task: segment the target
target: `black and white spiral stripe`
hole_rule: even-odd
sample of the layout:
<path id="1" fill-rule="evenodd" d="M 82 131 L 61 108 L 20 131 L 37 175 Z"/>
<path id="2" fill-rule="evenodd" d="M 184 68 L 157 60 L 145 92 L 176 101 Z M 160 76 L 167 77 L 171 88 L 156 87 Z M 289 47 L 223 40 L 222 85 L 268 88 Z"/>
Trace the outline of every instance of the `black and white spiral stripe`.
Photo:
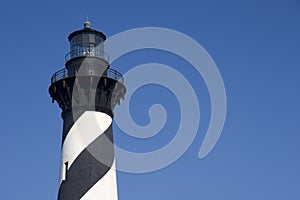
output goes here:
<path id="1" fill-rule="evenodd" d="M 58 200 L 118 200 L 116 178 L 114 153 L 112 127 L 112 117 L 106 113 L 91 111 L 84 111 L 81 115 L 75 122 L 69 122 L 65 119 L 62 149 L 61 172 Z M 101 155 L 101 159 L 97 157 Z"/>

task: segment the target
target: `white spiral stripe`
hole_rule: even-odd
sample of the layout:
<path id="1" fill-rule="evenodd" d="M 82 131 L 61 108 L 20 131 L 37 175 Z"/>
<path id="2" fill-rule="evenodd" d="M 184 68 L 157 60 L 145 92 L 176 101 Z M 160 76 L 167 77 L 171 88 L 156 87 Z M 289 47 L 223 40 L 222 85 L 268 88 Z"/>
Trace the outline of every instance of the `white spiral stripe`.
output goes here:
<path id="1" fill-rule="evenodd" d="M 197 133 L 200 117 L 200 108 L 198 105 L 197 97 L 192 87 L 182 74 L 167 65 L 156 63 L 149 63 L 137 66 L 124 74 L 125 79 L 129 81 L 126 82 L 127 90 L 127 95 L 131 96 L 139 88 L 148 84 L 158 84 L 167 88 L 176 96 L 180 106 L 181 116 L 179 127 L 173 139 L 166 145 L 156 150 L 145 153 L 141 153 L 129 152 L 115 145 L 115 153 L 118 160 L 118 170 L 121 169 L 125 172 L 143 173 L 158 170 L 176 161 L 189 147 L 192 143 Z M 115 122 L 129 135 L 137 137 L 143 136 L 143 138 L 150 137 L 157 133 L 163 126 L 166 120 L 167 116 L 166 112 L 162 105 L 153 105 L 149 111 L 149 115 L 151 120 L 149 125 L 143 127 L 137 126 L 131 117 L 129 111 L 129 104 L 130 98 L 125 98 L 125 100 L 120 106 L 116 107 L 115 113 L 118 113 L 115 118 Z M 134 78 L 139 76 L 139 79 Z"/>
<path id="2" fill-rule="evenodd" d="M 225 122 L 226 112 L 226 92 L 222 77 L 216 65 L 213 60 L 204 48 L 195 40 L 184 34 L 174 30 L 158 27 L 142 27 L 125 31 L 117 34 L 109 38 L 105 41 L 106 51 L 110 56 L 110 62 L 112 63 L 123 55 L 137 50 L 150 49 L 162 50 L 179 56 L 191 64 L 193 67 L 203 79 L 206 84 L 210 96 L 211 104 L 211 117 L 205 138 L 200 148 L 198 157 L 201 159 L 208 155 L 216 144 L 221 134 Z M 195 117 L 190 122 L 190 124 L 185 124 L 180 122 L 180 127 L 176 136 L 179 141 L 172 140 L 168 145 L 173 144 L 172 149 L 164 147 L 156 151 L 144 153 L 135 153 L 121 148 L 115 147 L 115 152 L 118 159 L 118 170 L 131 173 L 142 173 L 155 171 L 163 168 L 171 164 L 179 158 L 189 148 L 199 129 L 195 130 Z M 131 115 L 128 115 L 128 109 L 118 110 L 125 113 L 120 114 L 129 116 L 126 118 L 122 118 L 121 123 L 125 121 L 125 126 L 121 126 L 118 122 L 120 129 L 132 136 L 140 138 L 144 138 L 151 137 L 161 130 L 165 115 L 163 107 L 155 105 L 149 111 L 149 115 L 152 120 L 151 123 L 144 127 L 139 126 L 135 123 L 131 123 Z M 189 103 L 190 99 L 198 100 L 192 96 L 183 96 L 184 100 L 182 105 L 188 105 L 188 117 L 192 118 L 191 114 L 197 114 L 195 109 L 198 105 L 194 106 Z M 135 75 L 134 80 L 143 80 L 150 77 L 154 79 L 162 73 L 160 72 L 152 76 L 148 73 L 140 73 Z M 163 114 L 159 118 L 151 117 L 159 112 Z M 140 129 L 146 129 L 150 131 L 142 135 Z M 170 74 L 165 74 L 164 80 L 170 78 Z M 170 85 L 180 84 L 177 80 Z M 125 76 L 126 86 L 129 92 L 127 82 L 128 80 Z M 180 119 L 187 119 L 182 114 Z M 180 133 L 182 129 L 185 133 Z M 177 152 L 171 154 L 168 152 Z M 153 83 L 153 79 L 149 81 Z M 187 89 L 183 87 L 183 90 Z"/>

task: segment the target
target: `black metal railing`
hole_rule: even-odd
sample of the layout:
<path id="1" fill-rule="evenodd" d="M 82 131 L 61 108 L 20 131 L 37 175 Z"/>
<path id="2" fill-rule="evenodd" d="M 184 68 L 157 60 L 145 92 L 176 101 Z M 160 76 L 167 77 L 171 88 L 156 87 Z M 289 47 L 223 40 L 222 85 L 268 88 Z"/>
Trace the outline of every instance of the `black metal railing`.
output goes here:
<path id="1" fill-rule="evenodd" d="M 57 81 L 70 76 L 69 75 L 69 74 L 67 69 L 62 69 L 58 71 L 52 75 L 51 80 L 51 84 L 52 84 Z"/>
<path id="2" fill-rule="evenodd" d="M 99 73 L 95 73 L 92 71 L 89 72 L 89 73 L 78 75 L 79 74 L 69 73 L 71 72 L 67 69 L 62 69 L 53 74 L 53 75 L 51 78 L 51 84 L 53 84 L 55 82 L 65 78 L 77 76 L 99 76 Z M 124 79 L 122 75 L 122 74 L 115 70 L 108 68 L 101 76 L 101 77 L 105 77 L 113 79 L 118 81 L 124 84 Z"/>
<path id="3" fill-rule="evenodd" d="M 106 52 L 93 48 L 85 48 L 87 49 L 82 49 L 70 51 L 70 52 L 66 54 L 65 59 L 66 61 L 70 61 L 68 60 L 78 57 L 94 57 L 103 59 L 107 61 L 109 61 L 109 56 Z"/>

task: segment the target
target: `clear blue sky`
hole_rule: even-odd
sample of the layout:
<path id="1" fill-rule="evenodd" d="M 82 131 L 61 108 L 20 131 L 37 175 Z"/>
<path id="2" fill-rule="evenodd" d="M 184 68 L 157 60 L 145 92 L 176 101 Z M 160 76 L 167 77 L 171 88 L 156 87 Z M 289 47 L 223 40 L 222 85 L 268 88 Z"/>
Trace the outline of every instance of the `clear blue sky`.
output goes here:
<path id="1" fill-rule="evenodd" d="M 214 0 L 184 1 L 163 1 L 159 0 L 145 1 L 41 1 L 34 0 L 21 1 L 2 1 L 0 11 L 1 39 L 1 73 L 0 86 L 1 90 L 0 119 L 0 198 L 7 200 L 23 199 L 38 200 L 53 200 L 57 197 L 62 123 L 58 106 L 52 103 L 47 91 L 52 73 L 64 67 L 64 55 L 69 51 L 67 37 L 70 32 L 82 28 L 87 12 L 93 27 L 104 32 L 108 37 L 128 29 L 147 26 L 155 26 L 169 28 L 185 33 L 203 45 L 215 61 L 223 77 L 227 93 L 228 109 L 226 122 L 221 138 L 211 153 L 203 160 L 199 160 L 197 155 L 210 119 L 209 97 L 205 84 L 183 61 L 171 55 L 152 51 L 137 52 L 126 56 L 114 65 L 115 69 L 125 73 L 132 66 L 146 62 L 162 62 L 170 65 L 189 77 L 199 97 L 202 117 L 198 134 L 192 145 L 184 155 L 172 165 L 162 170 L 146 174 L 134 174 L 118 173 L 119 200 L 142 200 L 164 199 L 245 200 L 262 199 L 267 200 L 300 199 L 300 130 L 299 126 L 300 100 L 300 2 L 296 0 L 255 0 L 243 1 L 239 0 L 219 1 Z M 141 91 L 136 94 L 132 112 L 138 123 L 147 125 L 147 109 L 151 103 L 157 103 L 161 101 L 172 114 L 161 134 L 152 140 L 142 141 L 133 139 L 125 135 L 115 126 L 116 141 L 121 146 L 137 152 L 160 147 L 171 138 L 179 120 L 177 102 L 169 92 L 160 87 L 144 88 L 148 97 Z"/>

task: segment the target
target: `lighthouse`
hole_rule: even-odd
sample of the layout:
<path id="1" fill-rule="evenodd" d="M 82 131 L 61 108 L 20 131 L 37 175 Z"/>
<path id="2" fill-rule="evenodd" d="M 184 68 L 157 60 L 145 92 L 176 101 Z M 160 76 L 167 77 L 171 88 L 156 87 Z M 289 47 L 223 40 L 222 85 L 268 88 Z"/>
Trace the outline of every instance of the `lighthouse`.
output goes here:
<path id="1" fill-rule="evenodd" d="M 112 121 L 114 116 L 113 109 L 124 97 L 126 90 L 124 84 L 124 80 L 121 74 L 115 70 L 111 69 L 108 56 L 104 50 L 104 42 L 107 38 L 102 32 L 92 29 L 89 21 L 86 21 L 83 29 L 72 32 L 68 37 L 70 44 L 70 51 L 66 56 L 65 68 L 53 74 L 51 78 L 51 84 L 49 88 L 49 93 L 53 102 L 57 102 L 62 111 L 61 116 L 63 120 L 63 127 L 61 151 L 61 170 L 59 182 L 58 200 L 118 200 L 113 139 Z"/>

